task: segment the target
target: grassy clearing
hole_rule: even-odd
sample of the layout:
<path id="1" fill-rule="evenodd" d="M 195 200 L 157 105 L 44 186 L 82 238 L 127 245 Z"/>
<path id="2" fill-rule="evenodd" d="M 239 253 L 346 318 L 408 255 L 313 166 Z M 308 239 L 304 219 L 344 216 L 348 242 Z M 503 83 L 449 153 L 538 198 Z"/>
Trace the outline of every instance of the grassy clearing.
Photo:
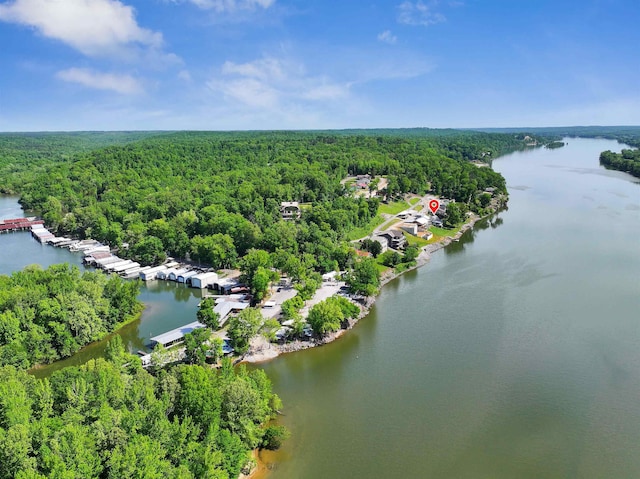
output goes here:
<path id="1" fill-rule="evenodd" d="M 422 247 L 428 244 L 432 241 L 428 241 L 424 239 L 413 235 L 406 232 L 402 232 L 407 240 L 407 241 L 410 246 L 414 246 Z"/>
<path id="2" fill-rule="evenodd" d="M 406 209 L 411 205 L 405 201 L 398 201 L 396 202 L 392 202 L 388 204 L 380 203 L 378 210 L 378 214 L 385 214 L 396 215 Z"/>
<path id="3" fill-rule="evenodd" d="M 430 231 L 436 236 L 446 237 L 449 236 L 449 237 L 453 236 L 459 232 L 461 228 L 462 224 L 461 224 L 454 227 L 456 228 L 450 229 L 440 228 L 433 226 L 430 227 Z"/>
<path id="4" fill-rule="evenodd" d="M 412 267 L 415 267 L 417 263 L 415 262 L 417 261 L 410 261 L 412 262 L 398 264 L 395 268 L 395 272 L 398 274 L 403 272 Z"/>
<path id="5" fill-rule="evenodd" d="M 385 220 L 381 216 L 377 215 L 371 219 L 367 225 L 351 230 L 347 235 L 347 240 L 351 241 L 362 238 L 371 234 L 376 227 L 382 224 Z"/>
<path id="6" fill-rule="evenodd" d="M 440 228 L 432 226 L 428 229 L 433 233 L 433 237 L 426 244 L 431 244 L 436 243 L 447 237 L 452 237 L 456 235 L 460 230 L 463 224 L 462 223 L 451 229 Z"/>
<path id="7" fill-rule="evenodd" d="M 408 200 L 408 203 L 412 206 L 420 202 L 421 198 L 419 197 L 413 197 Z"/>
<path id="8" fill-rule="evenodd" d="M 384 275 L 390 268 L 380 263 L 376 262 L 376 267 L 381 275 Z"/>

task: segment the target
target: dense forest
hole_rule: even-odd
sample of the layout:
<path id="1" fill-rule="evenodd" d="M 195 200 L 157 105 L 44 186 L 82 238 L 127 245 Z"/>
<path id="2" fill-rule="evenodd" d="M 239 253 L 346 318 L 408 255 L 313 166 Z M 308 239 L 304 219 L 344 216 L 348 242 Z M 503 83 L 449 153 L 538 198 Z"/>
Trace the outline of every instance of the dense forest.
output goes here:
<path id="1" fill-rule="evenodd" d="M 19 186 L 30 179 L 46 170 L 47 166 L 57 162 L 67 161 L 77 153 L 90 151 L 112 145 L 122 145 L 160 134 L 156 132 L 85 132 L 53 133 L 41 132 L 39 133 L 0 133 L 0 193 L 9 194 L 17 193 Z"/>
<path id="2" fill-rule="evenodd" d="M 11 365 L 23 369 L 38 363 L 49 363 L 58 359 L 70 356 L 84 345 L 102 338 L 141 310 L 142 305 L 137 299 L 140 285 L 135 281 L 125 281 L 114 275 L 108 276 L 100 272 L 81 272 L 76 266 L 63 264 L 51 266 L 44 271 L 37 265 L 29 266 L 22 271 L 15 272 L 10 276 L 0 275 L 0 365 Z"/>
<path id="3" fill-rule="evenodd" d="M 306 266 L 321 272 L 344 267 L 349 255 L 344 240 L 350 230 L 367 224 L 376 213 L 380 199 L 357 198 L 349 195 L 339 181 L 348 175 L 365 174 L 386 176 L 388 180 L 384 199 L 392 199 L 409 192 L 424 193 L 428 191 L 455 200 L 466 209 L 478 211 L 482 207 L 479 197 L 484 189 L 491 187 L 506 194 L 504 178 L 489 168 L 478 168 L 467 160 L 487 159 L 507 151 L 523 147 L 523 140 L 513 135 L 453 132 L 438 135 L 429 130 L 422 136 L 410 129 L 404 136 L 392 129 L 387 135 L 313 132 L 230 133 L 186 132 L 159 135 L 122 146 L 113 146 L 78 154 L 70 161 L 48 165 L 44 173 L 23 178 L 18 187 L 24 207 L 41 212 L 48 226 L 61 233 L 95 238 L 116 247 L 128 245 L 127 255 L 147 263 L 160 262 L 166 254 L 183 258 L 189 255 L 218 268 L 232 266 L 253 247 L 273 253 L 279 250 L 306 258 Z M 281 201 L 296 201 L 306 204 L 299 222 L 280 221 Z"/>
<path id="4" fill-rule="evenodd" d="M 275 448 L 286 434 L 282 427 L 265 425 L 281 406 L 278 397 L 272 393 L 270 382 L 262 370 L 248 372 L 242 367 L 234 369 L 228 361 L 218 370 L 192 365 L 182 365 L 152 376 L 125 354 L 121 344 L 110 344 L 108 360 L 92 360 L 80 367 L 68 367 L 56 372 L 48 379 L 39 380 L 11 366 L 0 367 L 0 479 L 72 478 L 93 479 L 179 479 L 200 478 L 221 479 L 236 478 L 250 459 L 249 450 L 259 447 Z"/>
<path id="5" fill-rule="evenodd" d="M 640 150 L 635 150 L 623 149 L 620 154 L 609 151 L 602 152 L 600 156 L 600 163 L 608 168 L 617 170 L 627 172 L 636 177 L 640 177 Z"/>

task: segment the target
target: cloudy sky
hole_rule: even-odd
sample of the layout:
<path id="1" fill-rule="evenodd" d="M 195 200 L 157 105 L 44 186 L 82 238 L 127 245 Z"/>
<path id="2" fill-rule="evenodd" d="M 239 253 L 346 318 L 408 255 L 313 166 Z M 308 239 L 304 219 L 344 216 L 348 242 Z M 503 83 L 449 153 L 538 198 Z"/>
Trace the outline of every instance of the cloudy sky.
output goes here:
<path id="1" fill-rule="evenodd" d="M 213 129 L 217 130 L 403 127 L 476 127 L 640 124 L 640 4 L 638 0 L 341 0 L 0 0 L 0 131 L 83 130 Z"/>

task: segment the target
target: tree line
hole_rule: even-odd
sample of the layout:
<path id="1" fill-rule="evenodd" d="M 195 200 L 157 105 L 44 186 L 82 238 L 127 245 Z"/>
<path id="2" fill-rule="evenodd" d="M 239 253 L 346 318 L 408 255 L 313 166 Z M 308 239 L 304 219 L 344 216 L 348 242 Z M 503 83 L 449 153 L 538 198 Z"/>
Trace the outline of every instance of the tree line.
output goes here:
<path id="1" fill-rule="evenodd" d="M 80 272 L 78 267 L 61 264 L 51 266 L 44 270 L 39 265 L 32 265 L 10 276 L 0 275 L 0 365 L 11 365 L 23 369 L 38 364 L 48 363 L 72 355 L 86 344 L 101 339 L 141 311 L 143 305 L 138 301 L 139 285 L 138 281 L 125 281 L 116 275 L 109 276 L 97 271 Z"/>
<path id="2" fill-rule="evenodd" d="M 454 199 L 468 210 L 480 211 L 483 207 L 479 199 L 481 192 L 490 186 L 500 193 L 507 193 L 504 178 L 489 168 L 478 168 L 467 160 L 481 158 L 488 153 L 521 147 L 523 142 L 510 135 L 459 132 L 440 136 L 411 134 L 364 135 L 315 132 L 231 133 L 183 132 L 156 136 L 128 144 L 79 153 L 69 160 L 49 164 L 44 171 L 23 179 L 18 186 L 23 206 L 40 212 L 49 226 L 59 233 L 94 238 L 123 249 L 123 254 L 147 264 L 160 262 L 168 255 L 191 259 L 219 268 L 236 266 L 251 248 L 274 253 L 282 251 L 305 258 L 305 266 L 320 273 L 344 267 L 349 258 L 345 239 L 350 231 L 367 224 L 376 214 L 380 200 L 398 198 L 407 193 L 432 193 Z M 365 199 L 351 196 L 340 183 L 341 178 L 355 174 L 385 175 L 389 182 L 382 198 Z M 295 222 L 281 221 L 279 204 L 283 201 L 297 201 L 303 204 L 302 218 Z"/>
<path id="3" fill-rule="evenodd" d="M 0 366 L 0 479 L 80 478 L 87 479 L 145 479 L 236 478 L 250 461 L 249 451 L 257 447 L 277 448 L 287 433 L 282 427 L 265 425 L 281 407 L 280 399 L 272 392 L 270 381 L 262 370 L 248 371 L 243 367 L 234 369 L 229 361 L 224 361 L 220 370 L 193 365 L 184 365 L 161 371 L 155 376 L 142 369 L 137 358 L 125 353 L 121 342 L 109 343 L 107 359 L 92 360 L 80 367 L 68 367 L 56 372 L 48 379 L 38 379 L 12 366 Z"/>
<path id="4" fill-rule="evenodd" d="M 640 177 L 640 150 L 623 149 L 620 154 L 609 151 L 602 152 L 599 159 L 601 164 L 609 168 L 626 172 L 636 177 Z"/>

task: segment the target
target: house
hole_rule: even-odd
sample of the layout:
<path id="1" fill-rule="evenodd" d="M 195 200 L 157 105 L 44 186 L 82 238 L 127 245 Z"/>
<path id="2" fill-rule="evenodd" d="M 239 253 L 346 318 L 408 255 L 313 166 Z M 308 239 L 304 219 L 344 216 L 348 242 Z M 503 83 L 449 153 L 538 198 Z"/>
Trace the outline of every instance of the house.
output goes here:
<path id="1" fill-rule="evenodd" d="M 423 216 L 417 216 L 414 221 L 418 226 L 420 228 L 426 228 L 429 224 L 429 220 L 427 217 Z"/>
<path id="2" fill-rule="evenodd" d="M 432 237 L 433 239 L 433 233 L 427 230 L 422 235 L 422 239 L 429 241 Z"/>
<path id="3" fill-rule="evenodd" d="M 382 233 L 383 235 L 387 237 L 389 247 L 395 249 L 403 249 L 406 245 L 407 241 L 404 235 L 401 231 L 395 230 L 389 230 Z"/>
<path id="4" fill-rule="evenodd" d="M 387 250 L 389 245 L 387 237 L 382 235 L 376 235 L 371 238 L 373 241 L 377 241 L 381 246 L 381 253 L 383 253 Z"/>
<path id="5" fill-rule="evenodd" d="M 237 279 L 229 278 L 223 278 L 214 283 L 213 284 L 213 289 L 218 290 L 222 294 L 227 295 L 231 293 L 234 288 L 241 286 L 241 283 Z"/>
<path id="6" fill-rule="evenodd" d="M 437 227 L 441 228 L 443 227 L 443 223 L 441 219 L 437 216 L 433 216 L 430 221 L 432 225 Z"/>
<path id="7" fill-rule="evenodd" d="M 281 216 L 283 220 L 295 220 L 300 218 L 301 214 L 301 210 L 300 206 L 298 202 L 281 202 L 280 210 Z"/>
<path id="8" fill-rule="evenodd" d="M 338 272 L 336 271 L 332 271 L 322 275 L 322 280 L 326 282 L 335 281 L 338 274 Z"/>
<path id="9" fill-rule="evenodd" d="M 401 229 L 415 236 L 418 234 L 418 224 L 414 223 L 404 223 L 400 225 Z"/>
<path id="10" fill-rule="evenodd" d="M 361 189 L 367 189 L 371 183 L 371 179 L 370 175 L 358 175 L 356 178 L 356 184 L 355 182 L 356 187 L 360 188 Z"/>

